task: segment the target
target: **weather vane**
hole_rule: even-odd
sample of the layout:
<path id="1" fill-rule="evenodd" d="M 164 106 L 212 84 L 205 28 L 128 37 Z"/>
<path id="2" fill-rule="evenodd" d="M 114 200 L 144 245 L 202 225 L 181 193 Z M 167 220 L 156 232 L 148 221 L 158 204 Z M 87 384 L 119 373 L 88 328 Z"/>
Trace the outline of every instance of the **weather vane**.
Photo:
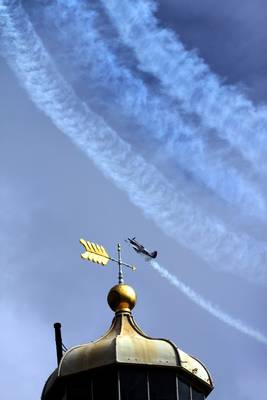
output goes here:
<path id="1" fill-rule="evenodd" d="M 89 241 L 83 240 L 85 239 L 80 239 L 80 243 L 84 246 L 85 250 L 81 255 L 82 258 L 89 261 L 103 265 L 107 265 L 109 261 L 112 261 L 118 264 L 119 270 L 119 277 L 118 275 L 119 284 L 123 284 L 124 283 L 123 274 L 123 266 L 127 267 L 135 271 L 136 267 L 123 262 L 122 263 L 121 252 L 121 247 L 119 243 L 117 246 L 118 257 L 117 259 L 110 257 L 105 248 L 102 246 Z"/>

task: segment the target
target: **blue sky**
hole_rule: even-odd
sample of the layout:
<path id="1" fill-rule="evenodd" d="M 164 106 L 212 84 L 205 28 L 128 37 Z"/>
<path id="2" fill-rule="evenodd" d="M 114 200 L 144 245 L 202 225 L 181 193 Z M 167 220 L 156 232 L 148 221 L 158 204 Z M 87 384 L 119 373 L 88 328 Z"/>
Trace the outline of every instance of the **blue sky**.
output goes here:
<path id="1" fill-rule="evenodd" d="M 37 1 L 34 6 L 25 0 L 22 4 L 58 73 L 78 97 L 72 115 L 58 106 L 66 100 L 55 91 L 47 91 L 45 100 L 40 89 L 44 83 L 22 79 L 25 68 L 34 68 L 27 58 L 27 44 L 17 59 L 18 40 L 6 42 L 6 24 L 1 31 L 1 134 L 0 138 L 1 166 L 0 172 L 1 272 L 2 360 L 6 373 L 1 386 L 7 400 L 18 397 L 29 400 L 38 398 L 45 380 L 56 364 L 52 325 L 57 320 L 62 321 L 64 342 L 67 347 L 99 338 L 108 327 L 113 315 L 106 303 L 107 291 L 117 281 L 116 267 L 105 268 L 81 262 L 79 238 L 83 237 L 102 244 L 115 255 L 116 243 L 131 234 L 135 235 L 150 248 L 159 250 L 159 262 L 173 274 L 221 309 L 263 333 L 267 332 L 264 310 L 266 305 L 266 265 L 254 261 L 258 254 L 265 251 L 266 229 L 265 142 L 258 142 L 256 137 L 264 136 L 265 109 L 258 108 L 266 102 L 266 56 L 264 50 L 266 6 L 263 1 L 226 1 L 214 8 L 209 0 L 197 5 L 191 1 L 162 1 L 156 13 L 160 27 L 168 27 L 176 32 L 187 50 L 194 49 L 215 74 L 223 79 L 222 90 L 230 84 L 241 88 L 244 98 L 251 99 L 256 108 L 254 126 L 249 117 L 243 131 L 243 108 L 233 108 L 234 120 L 227 119 L 226 132 L 222 132 L 218 113 L 211 114 L 213 120 L 197 113 L 204 101 L 200 96 L 190 103 L 186 94 L 174 93 L 161 81 L 162 75 L 155 76 L 127 43 L 123 43 L 116 26 L 98 0 L 88 3 L 97 13 L 98 30 L 106 47 L 115 57 L 118 66 L 107 79 L 103 47 L 99 57 L 91 58 L 93 30 L 86 36 L 82 30 L 89 14 L 81 14 L 69 24 L 76 2 L 67 2 L 66 19 L 58 20 L 51 16 L 51 2 Z M 138 302 L 134 312 L 138 324 L 151 336 L 169 338 L 183 350 L 201 359 L 208 367 L 214 379 L 215 389 L 209 398 L 247 400 L 258 398 L 264 390 L 266 377 L 264 373 L 266 346 L 226 325 L 186 298 L 133 253 L 125 243 L 122 253 L 126 260 L 139 266 L 135 274 L 127 271 L 126 280 L 137 290 Z M 86 120 L 89 126 L 94 120 L 100 130 L 107 127 L 119 137 L 119 149 L 125 149 L 124 142 L 132 147 L 122 162 L 116 147 L 105 147 L 93 161 L 90 151 L 75 141 L 79 134 L 76 130 L 77 116 L 83 108 L 80 98 L 93 111 Z M 153 175 L 151 187 L 145 187 L 140 170 Z M 73 42 L 84 39 L 79 50 L 74 54 Z M 257 128 L 250 144 L 248 125 Z M 129 179 L 122 182 L 113 174 L 119 171 Z M 199 157 L 203 136 L 206 152 L 203 158 Z M 144 105 L 144 116 L 136 104 L 138 99 Z M 173 195 L 173 202 L 165 198 L 169 189 Z M 37 72 L 44 59 L 40 59 L 34 67 Z M 11 17 L 18 3 L 11 2 Z M 92 146 L 95 134 L 88 129 Z M 237 147 L 235 141 L 238 133 L 241 139 Z M 162 192 L 155 186 L 160 182 L 163 186 Z M 219 236 L 220 228 L 224 227 L 225 235 Z M 20 46 L 28 37 L 22 34 Z M 95 113 L 103 119 L 93 120 Z M 16 29 L 21 28 L 17 16 Z M 74 127 L 69 129 L 73 115 Z M 69 130 L 65 136 L 66 120 Z M 184 132 L 193 137 L 189 141 Z M 80 18 L 81 25 L 73 23 Z M 103 157 L 111 153 L 108 161 Z M 215 244 L 211 238 L 217 234 Z M 65 7 L 59 0 L 58 7 Z M 238 132 L 233 134 L 233 125 Z"/>

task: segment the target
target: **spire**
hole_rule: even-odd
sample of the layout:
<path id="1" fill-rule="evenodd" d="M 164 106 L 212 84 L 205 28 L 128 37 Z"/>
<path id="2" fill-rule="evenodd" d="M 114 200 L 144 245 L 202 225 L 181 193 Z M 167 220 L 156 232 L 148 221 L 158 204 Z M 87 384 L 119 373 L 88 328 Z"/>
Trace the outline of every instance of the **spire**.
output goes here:
<path id="1" fill-rule="evenodd" d="M 103 247 L 81 239 L 86 251 L 82 254 L 82 258 L 105 266 L 109 260 L 115 261 L 119 268 L 119 283 L 111 288 L 107 297 L 107 302 L 115 314 L 110 327 L 104 335 L 95 341 L 73 347 L 65 352 L 56 371 L 51 375 L 44 388 L 41 400 L 62 399 L 67 391 L 69 399 L 76 400 L 78 393 L 83 395 L 80 399 L 89 399 L 88 389 L 98 399 L 104 398 L 106 387 L 110 389 L 114 388 L 117 397 L 111 397 L 120 399 L 121 393 L 128 393 L 129 376 L 142 376 L 138 396 L 132 398 L 149 398 L 149 393 L 159 389 L 159 383 L 163 387 L 166 393 L 172 392 L 174 399 L 178 397 L 177 386 L 179 391 L 179 399 L 181 393 L 194 393 L 199 396 L 192 398 L 204 399 L 213 389 L 212 381 L 208 370 L 200 361 L 177 348 L 174 343 L 166 339 L 158 339 L 146 335 L 137 324 L 131 312 L 135 306 L 137 297 L 134 288 L 124 283 L 122 266 L 130 266 L 122 262 L 120 245 L 117 246 L 117 259 L 112 259 Z M 169 398 L 166 394 L 164 398 Z"/>

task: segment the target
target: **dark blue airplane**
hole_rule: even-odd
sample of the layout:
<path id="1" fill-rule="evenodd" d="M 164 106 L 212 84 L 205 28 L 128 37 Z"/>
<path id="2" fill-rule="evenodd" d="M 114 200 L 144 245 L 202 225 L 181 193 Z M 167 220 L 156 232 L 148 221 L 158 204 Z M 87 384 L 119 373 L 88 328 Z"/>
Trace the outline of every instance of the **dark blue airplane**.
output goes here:
<path id="1" fill-rule="evenodd" d="M 126 240 L 136 252 L 145 256 L 148 258 L 150 258 L 155 259 L 157 256 L 157 251 L 153 251 L 153 252 L 148 251 L 145 247 L 135 240 L 136 239 L 134 236 L 133 238 L 129 238 Z"/>

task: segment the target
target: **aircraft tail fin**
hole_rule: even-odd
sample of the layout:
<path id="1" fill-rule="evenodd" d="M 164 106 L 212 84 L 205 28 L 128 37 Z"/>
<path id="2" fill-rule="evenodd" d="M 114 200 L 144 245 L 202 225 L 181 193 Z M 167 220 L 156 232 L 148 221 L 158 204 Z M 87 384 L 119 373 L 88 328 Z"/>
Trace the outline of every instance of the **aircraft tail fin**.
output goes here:
<path id="1" fill-rule="evenodd" d="M 155 251 L 151 253 L 151 256 L 154 260 L 157 256 L 157 251 Z"/>

